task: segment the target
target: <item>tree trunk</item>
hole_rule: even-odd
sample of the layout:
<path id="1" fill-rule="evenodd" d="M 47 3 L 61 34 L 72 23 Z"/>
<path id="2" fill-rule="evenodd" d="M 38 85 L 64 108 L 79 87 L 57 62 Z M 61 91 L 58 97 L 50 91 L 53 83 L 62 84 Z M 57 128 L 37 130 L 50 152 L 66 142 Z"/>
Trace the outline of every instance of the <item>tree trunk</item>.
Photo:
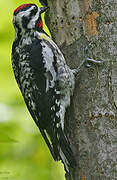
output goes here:
<path id="1" fill-rule="evenodd" d="M 79 75 L 76 81 L 76 85 L 70 108 L 67 111 L 65 121 L 65 130 L 67 134 L 74 152 L 78 166 L 76 169 L 70 169 L 70 174 L 66 174 L 66 180 L 113 180 L 117 179 L 117 77 L 117 37 L 117 2 L 113 0 L 48 0 L 47 2 L 50 9 L 46 21 L 52 35 L 52 37 L 61 49 L 69 66 L 73 68 L 78 66 L 86 56 L 84 49 L 88 47 L 90 57 L 96 59 L 103 59 L 105 63 L 101 66 L 93 65 L 89 68 L 84 67 L 83 71 Z"/>

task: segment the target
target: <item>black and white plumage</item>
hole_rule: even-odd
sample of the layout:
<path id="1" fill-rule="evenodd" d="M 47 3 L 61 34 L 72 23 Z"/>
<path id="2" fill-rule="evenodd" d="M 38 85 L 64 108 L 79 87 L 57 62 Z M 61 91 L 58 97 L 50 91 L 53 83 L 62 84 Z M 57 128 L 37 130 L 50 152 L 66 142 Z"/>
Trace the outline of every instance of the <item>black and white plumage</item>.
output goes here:
<path id="1" fill-rule="evenodd" d="M 75 78 L 74 76 L 75 70 L 71 70 L 67 65 L 65 61 L 64 57 L 60 50 L 54 42 L 48 36 L 43 30 L 43 24 L 41 18 L 41 14 L 48 8 L 44 7 L 40 8 L 33 4 L 24 4 L 19 7 L 14 11 L 13 18 L 13 22 L 15 30 L 15 38 L 12 49 L 12 64 L 16 80 L 23 96 L 24 100 L 31 115 L 41 132 L 55 160 L 62 160 L 65 166 L 66 170 L 68 170 L 68 167 L 76 167 L 76 162 L 68 140 L 64 132 L 64 120 L 66 109 L 70 104 L 70 98 L 73 93 L 75 82 Z M 49 135 L 50 140 L 47 139 Z"/>

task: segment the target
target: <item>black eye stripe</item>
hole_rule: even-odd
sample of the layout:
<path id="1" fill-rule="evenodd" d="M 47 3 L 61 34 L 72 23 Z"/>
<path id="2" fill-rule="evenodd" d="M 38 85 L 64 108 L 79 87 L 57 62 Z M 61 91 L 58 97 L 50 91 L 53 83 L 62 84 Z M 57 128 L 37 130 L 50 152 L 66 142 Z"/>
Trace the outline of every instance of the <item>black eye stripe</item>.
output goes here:
<path id="1" fill-rule="evenodd" d="M 21 10 L 21 11 L 25 11 L 29 9 L 31 7 L 26 7 Z"/>
<path id="2" fill-rule="evenodd" d="M 35 15 L 37 12 L 38 8 L 36 7 L 34 7 L 31 11 L 31 15 Z"/>

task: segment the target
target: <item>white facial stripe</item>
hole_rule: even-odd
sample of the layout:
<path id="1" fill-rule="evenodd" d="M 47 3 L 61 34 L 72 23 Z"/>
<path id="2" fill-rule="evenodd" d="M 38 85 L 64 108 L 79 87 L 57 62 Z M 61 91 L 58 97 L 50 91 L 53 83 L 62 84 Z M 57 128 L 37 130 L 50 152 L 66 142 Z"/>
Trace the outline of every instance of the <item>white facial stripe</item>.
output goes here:
<path id="1" fill-rule="evenodd" d="M 18 16 L 23 17 L 24 16 L 28 17 L 29 16 L 31 11 L 34 7 L 33 5 L 32 7 L 31 7 L 25 11 L 22 11 L 18 13 Z"/>
<path id="2" fill-rule="evenodd" d="M 38 20 L 39 16 L 39 12 L 38 10 L 36 14 L 29 23 L 27 27 L 30 29 L 34 27 L 35 27 L 35 22 Z"/>

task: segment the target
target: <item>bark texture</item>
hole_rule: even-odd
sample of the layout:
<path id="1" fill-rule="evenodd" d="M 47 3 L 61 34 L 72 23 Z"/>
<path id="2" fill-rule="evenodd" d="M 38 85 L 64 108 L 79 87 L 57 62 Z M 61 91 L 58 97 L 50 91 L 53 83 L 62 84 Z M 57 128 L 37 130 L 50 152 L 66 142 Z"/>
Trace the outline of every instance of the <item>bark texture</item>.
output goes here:
<path id="1" fill-rule="evenodd" d="M 65 128 L 77 161 L 78 165 L 77 169 L 70 169 L 70 174 L 66 174 L 66 180 L 117 180 L 117 1 L 113 0 L 48 0 L 46 1 L 50 9 L 46 21 L 53 38 L 61 49 L 69 66 L 73 68 L 77 67 L 85 57 L 84 49 L 88 46 L 89 52 L 89 56 L 95 59 L 103 59 L 105 63 L 101 66 L 93 65 L 89 68 L 84 67 L 83 71 L 79 75 L 76 81 L 76 86 L 72 100 L 71 106 L 67 110 L 65 122 Z"/>

